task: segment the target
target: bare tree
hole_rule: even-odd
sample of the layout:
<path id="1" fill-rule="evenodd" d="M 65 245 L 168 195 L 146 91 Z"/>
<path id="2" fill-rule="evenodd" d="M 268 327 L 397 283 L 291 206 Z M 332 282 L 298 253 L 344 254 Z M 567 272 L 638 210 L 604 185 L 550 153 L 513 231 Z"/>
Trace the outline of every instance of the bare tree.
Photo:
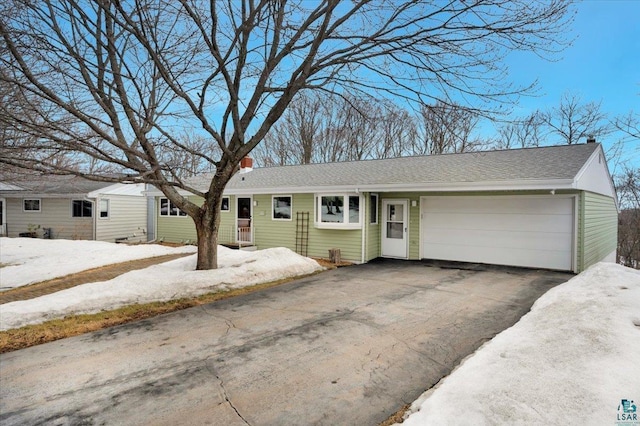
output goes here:
<path id="1" fill-rule="evenodd" d="M 628 114 L 618 117 L 614 121 L 614 126 L 625 134 L 632 139 L 637 141 L 640 140 L 640 113 L 634 113 L 634 111 L 630 111 Z"/>
<path id="2" fill-rule="evenodd" d="M 295 164 L 308 164 L 312 162 L 316 151 L 323 124 L 323 113 L 327 104 L 331 104 L 330 96 L 322 93 L 303 92 L 294 98 L 279 122 L 275 124 L 267 134 L 263 142 L 256 148 L 254 155 L 260 164 L 268 166 Z"/>
<path id="3" fill-rule="evenodd" d="M 419 132 L 421 136 L 414 148 L 414 154 L 431 154 L 458 153 L 472 151 L 478 148 L 481 143 L 472 135 L 481 117 L 474 111 L 459 105 L 438 102 L 433 105 L 422 105 L 420 112 L 420 125 Z"/>
<path id="4" fill-rule="evenodd" d="M 503 149 L 522 148 L 539 146 L 542 137 L 541 120 L 540 113 L 537 111 L 524 118 L 517 119 L 498 128 L 498 139 L 496 144 L 496 148 Z"/>
<path id="5" fill-rule="evenodd" d="M 210 140 L 200 135 L 195 135 L 186 133 L 179 138 L 184 148 L 176 151 L 172 145 L 158 144 L 158 156 L 163 164 L 166 164 L 167 169 L 174 179 L 183 179 L 195 176 L 202 173 L 213 172 L 213 164 L 204 160 L 203 155 L 210 158 L 217 158 L 220 154 L 220 148 Z"/>
<path id="6" fill-rule="evenodd" d="M 578 94 L 567 92 L 562 97 L 558 107 L 554 107 L 547 111 L 540 113 L 539 117 L 542 123 L 547 129 L 549 134 L 558 136 L 561 143 L 572 144 L 578 143 L 580 139 L 585 139 L 592 136 L 596 138 L 600 138 L 609 134 L 612 130 L 611 126 L 605 113 L 601 111 L 601 102 L 590 102 L 584 103 Z"/>
<path id="7" fill-rule="evenodd" d="M 640 270 L 640 169 L 625 168 L 624 172 L 620 174 L 616 181 L 616 189 L 619 199 L 621 210 L 619 215 L 617 260 L 620 264 Z"/>
<path id="8" fill-rule="evenodd" d="M 405 110 L 389 102 L 382 105 L 383 110 L 381 117 L 377 119 L 378 128 L 374 156 L 376 158 L 392 158 L 399 157 L 410 154 L 410 148 L 414 142 L 418 137 L 415 117 Z"/>
<path id="9" fill-rule="evenodd" d="M 320 2 L 257 0 L 196 1 L 144 0 L 119 1 L 111 0 L 8 0 L 0 8 L 19 6 L 20 14 L 0 14 L 3 82 L 29 94 L 28 100 L 53 113 L 47 116 L 24 116 L 3 105 L 12 128 L 35 139 L 29 149 L 58 152 L 76 152 L 116 166 L 128 173 L 127 180 L 153 184 L 195 222 L 198 242 L 198 270 L 217 267 L 217 239 L 223 190 L 243 157 L 250 153 L 264 138 L 299 92 L 309 89 L 342 94 L 377 93 L 381 96 L 426 102 L 461 95 L 479 107 L 490 109 L 490 102 L 508 101 L 527 87 L 513 87 L 506 79 L 505 57 L 511 50 L 528 50 L 544 56 L 567 46 L 562 36 L 572 18 L 569 1 L 555 0 L 533 3 L 528 0 L 495 0 L 484 2 L 371 1 L 345 2 L 326 0 Z M 158 150 L 184 150 L 216 168 L 207 189 L 195 188 L 175 173 Z M 29 159 L 12 154 L 0 160 L 7 164 L 49 173 L 80 174 L 94 180 L 119 181 L 114 177 L 80 172 L 40 157 Z M 219 146 L 218 154 L 191 151 L 181 136 L 196 131 Z M 202 197 L 202 205 L 188 199 L 186 193 Z"/>

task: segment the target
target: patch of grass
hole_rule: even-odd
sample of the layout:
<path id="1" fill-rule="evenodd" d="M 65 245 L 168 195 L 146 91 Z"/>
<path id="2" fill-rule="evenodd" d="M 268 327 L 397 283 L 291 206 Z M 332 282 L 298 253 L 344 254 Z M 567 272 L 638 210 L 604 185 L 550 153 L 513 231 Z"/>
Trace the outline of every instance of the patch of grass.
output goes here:
<path id="1" fill-rule="evenodd" d="M 389 426 L 393 425 L 397 423 L 403 423 L 403 417 L 406 411 L 410 408 L 410 404 L 404 404 L 399 410 L 386 420 L 379 425 L 380 426 Z"/>
<path id="2" fill-rule="evenodd" d="M 29 325 L 19 328 L 0 332 L 0 353 L 5 353 L 61 339 L 95 331 L 105 328 L 140 320 L 180 310 L 246 294 L 281 285 L 303 277 L 299 276 L 271 282 L 259 284 L 253 286 L 210 293 L 198 297 L 178 299 L 164 302 L 157 302 L 131 305 L 108 311 L 91 314 L 74 315 L 59 319 L 52 320 L 39 324 Z M 305 276 L 318 274 L 320 271 Z"/>
<path id="3" fill-rule="evenodd" d="M 0 263 L 0 268 L 7 267 L 7 266 L 11 266 L 13 264 L 9 263 Z"/>

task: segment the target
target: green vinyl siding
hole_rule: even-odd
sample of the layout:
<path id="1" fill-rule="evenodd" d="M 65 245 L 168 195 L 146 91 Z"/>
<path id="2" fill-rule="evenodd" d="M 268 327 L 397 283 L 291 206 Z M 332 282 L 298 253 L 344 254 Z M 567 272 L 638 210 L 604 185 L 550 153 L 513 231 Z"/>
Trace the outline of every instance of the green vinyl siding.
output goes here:
<path id="1" fill-rule="evenodd" d="M 278 247 L 285 247 L 295 251 L 296 247 L 296 212 L 309 212 L 309 229 L 307 255 L 311 257 L 318 257 L 327 258 L 329 249 L 340 248 L 342 259 L 357 262 L 362 262 L 362 232 L 359 228 L 355 230 L 329 229 L 319 229 L 314 227 L 314 194 L 279 194 L 252 195 L 253 204 L 252 218 L 254 245 L 259 249 Z M 157 230 L 157 238 L 170 242 L 196 242 L 196 232 L 193 222 L 190 217 L 170 216 L 159 216 L 159 198 L 156 198 L 156 214 L 158 219 Z M 221 219 L 219 239 L 222 244 L 235 234 L 236 198 L 245 196 L 230 196 L 230 212 L 221 212 Z M 272 195 L 292 195 L 292 220 L 272 220 L 272 199 Z M 189 197 L 190 200 L 199 204 L 203 201 L 196 197 Z"/>
<path id="2" fill-rule="evenodd" d="M 583 192 L 580 201 L 579 240 L 578 261 L 578 272 L 583 271 L 592 265 L 604 259 L 617 249 L 617 226 L 618 218 L 617 209 L 614 200 L 610 197 L 588 192 Z"/>
<path id="3" fill-rule="evenodd" d="M 156 197 L 155 207 L 156 205 L 157 230 L 156 239 L 168 242 L 183 243 L 187 242 L 196 243 L 197 237 L 194 221 L 188 216 L 163 216 L 159 215 L 160 199 L 165 197 Z M 235 197 L 230 197 L 229 205 L 231 210 L 227 212 L 221 212 L 221 217 L 219 238 L 221 242 L 234 232 L 235 222 Z M 199 197 L 189 195 L 188 199 L 196 204 L 201 205 L 203 200 Z"/>
<path id="4" fill-rule="evenodd" d="M 377 219 L 378 217 L 377 224 L 370 224 L 370 216 L 369 212 L 371 211 L 370 199 L 369 194 L 365 194 L 366 200 L 366 216 L 365 220 L 366 232 L 366 248 L 365 261 L 367 261 L 380 257 L 381 253 L 381 197 L 378 193 Z"/>
<path id="5" fill-rule="evenodd" d="M 157 229 L 156 238 L 159 240 L 168 242 L 181 243 L 190 242 L 195 243 L 197 239 L 195 227 L 193 220 L 188 216 L 162 216 L 159 214 L 160 210 L 160 199 L 165 197 L 156 197 L 155 210 L 157 221 Z M 191 196 L 187 199 L 201 206 L 203 200 L 199 197 Z"/>
<path id="6" fill-rule="evenodd" d="M 283 194 L 253 195 L 253 201 L 258 203 L 254 208 L 254 241 L 259 249 L 278 247 L 287 247 L 295 252 L 296 246 L 296 212 L 309 212 L 308 241 L 307 256 L 312 257 L 328 258 L 328 249 L 336 248 L 340 249 L 342 258 L 354 262 L 361 262 L 362 233 L 360 229 L 355 230 L 329 229 L 319 229 L 314 227 L 314 194 Z M 272 220 L 272 199 L 272 195 L 292 195 L 292 220 Z"/>
<path id="7" fill-rule="evenodd" d="M 303 194 L 273 193 L 275 194 L 253 195 L 253 221 L 254 243 L 258 249 L 277 247 L 286 247 L 295 251 L 296 247 L 296 212 L 309 212 L 309 228 L 307 256 L 328 258 L 328 249 L 339 248 L 343 259 L 356 262 L 362 262 L 362 229 L 319 229 L 314 226 L 315 209 L 313 193 Z M 612 198 L 587 192 L 569 191 L 557 191 L 556 194 L 576 194 L 579 198 L 579 206 L 577 218 L 577 266 L 578 272 L 601 260 L 615 250 L 617 234 L 617 211 Z M 485 196 L 490 195 L 548 195 L 548 191 L 493 191 L 489 192 L 470 192 L 450 193 L 416 192 L 378 193 L 378 225 L 369 224 L 369 193 L 362 194 L 364 210 L 362 214 L 365 237 L 364 262 L 380 256 L 381 246 L 382 213 L 381 208 L 383 199 L 406 199 L 409 203 L 409 259 L 420 259 L 420 197 L 432 195 L 466 196 L 471 195 Z M 195 227 L 189 217 L 175 217 L 158 216 L 159 198 L 156 198 L 156 213 L 158 221 L 158 238 L 174 242 L 196 241 Z M 274 196 L 292 196 L 292 220 L 272 220 L 272 197 Z M 235 236 L 236 200 L 237 196 L 230 196 L 230 212 L 221 212 L 220 241 L 226 240 L 225 235 Z M 192 197 L 193 202 L 202 202 L 198 198 Z"/>

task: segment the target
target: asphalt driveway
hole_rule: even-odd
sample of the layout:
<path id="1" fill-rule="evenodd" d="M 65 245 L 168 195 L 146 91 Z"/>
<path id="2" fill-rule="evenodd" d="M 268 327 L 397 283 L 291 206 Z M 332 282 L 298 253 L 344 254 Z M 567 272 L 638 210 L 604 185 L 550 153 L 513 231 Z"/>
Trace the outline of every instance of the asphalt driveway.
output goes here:
<path id="1" fill-rule="evenodd" d="M 330 271 L 267 290 L 134 323 L 1 355 L 0 360 L 0 421 L 3 425 L 26 424 L 149 424 L 272 425 L 345 424 L 376 425 L 446 375 L 463 358 L 493 336 L 518 321 L 540 295 L 572 276 L 555 272 L 467 265 L 464 269 L 451 269 L 448 265 L 387 260 Z"/>

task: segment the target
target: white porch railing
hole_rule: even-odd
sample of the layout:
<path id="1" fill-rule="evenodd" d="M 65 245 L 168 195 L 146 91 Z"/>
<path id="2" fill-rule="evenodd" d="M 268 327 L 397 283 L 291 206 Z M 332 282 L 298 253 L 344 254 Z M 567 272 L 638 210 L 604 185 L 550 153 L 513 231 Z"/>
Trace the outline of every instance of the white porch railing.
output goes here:
<path id="1" fill-rule="evenodd" d="M 227 244 L 238 245 L 239 247 L 253 245 L 254 230 L 253 227 L 238 227 L 231 225 L 219 228 L 218 239 L 219 244 Z"/>

